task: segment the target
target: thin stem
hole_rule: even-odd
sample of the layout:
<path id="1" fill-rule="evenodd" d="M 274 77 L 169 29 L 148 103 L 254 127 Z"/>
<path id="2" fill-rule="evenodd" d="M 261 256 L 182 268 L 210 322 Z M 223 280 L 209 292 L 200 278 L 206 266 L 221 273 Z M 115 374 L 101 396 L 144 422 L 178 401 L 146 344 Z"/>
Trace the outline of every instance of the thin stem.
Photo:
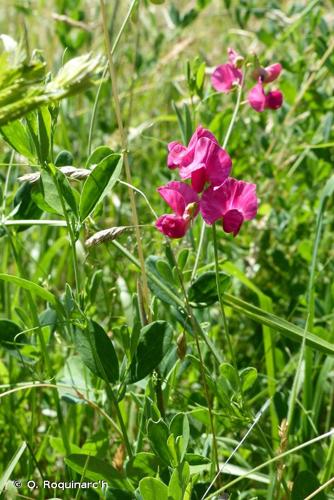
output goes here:
<path id="1" fill-rule="evenodd" d="M 240 106 L 242 93 L 245 79 L 245 75 L 246 71 L 244 71 L 243 76 L 241 83 L 238 88 L 238 92 L 236 102 L 230 123 L 226 133 L 222 147 L 224 149 L 226 149 L 228 142 L 236 121 L 238 114 Z M 201 231 L 200 239 L 196 255 L 195 262 L 192 274 L 192 281 L 196 274 L 199 262 L 200 256 L 202 253 L 202 249 L 204 241 L 206 226 L 205 222 L 203 220 Z"/>
<path id="2" fill-rule="evenodd" d="M 80 278 L 79 269 L 76 251 L 76 239 L 73 230 L 71 222 L 68 215 L 66 207 L 64 198 L 61 190 L 57 176 L 57 173 L 53 173 L 52 176 L 58 193 L 67 227 L 70 240 L 73 264 L 74 274 L 76 287 L 76 291 L 80 304 L 80 293 L 81 289 L 80 284 Z"/>
<path id="3" fill-rule="evenodd" d="M 198 251 L 197 251 L 194 265 L 191 276 L 191 281 L 193 281 L 195 277 L 198 267 L 202 249 L 204 241 L 206 227 L 206 223 L 203 221 L 202 223 L 200 237 L 198 247 Z"/>
<path id="4" fill-rule="evenodd" d="M 195 341 L 200 363 L 200 369 L 208 408 L 210 424 L 212 436 L 213 448 L 214 455 L 215 461 L 215 466 L 218 473 L 219 470 L 219 460 L 217 442 L 214 425 L 213 415 L 211 405 L 208 387 L 205 372 L 204 362 L 200 347 L 198 332 L 198 324 L 194 317 L 188 298 L 183 279 L 182 273 L 179 268 L 173 251 L 169 242 L 170 241 L 166 241 L 166 245 L 168 246 L 173 259 L 175 268 L 177 272 L 180 284 L 184 298 L 187 312 L 190 320 L 192 324 L 194 333 Z"/>
<path id="5" fill-rule="evenodd" d="M 127 183 L 133 185 L 132 180 L 130 167 L 128 157 L 126 132 L 124 128 L 118 91 L 117 84 L 117 76 L 112 54 L 107 25 L 107 15 L 104 0 L 100 0 L 101 11 L 103 26 L 105 43 L 107 52 L 112 89 L 113 96 L 114 100 L 116 117 L 121 138 L 121 142 L 123 151 L 123 157 Z M 140 261 L 141 274 L 143 285 L 143 295 L 149 321 L 151 321 L 151 313 L 149 305 L 149 292 L 146 272 L 145 267 L 145 262 L 141 239 L 141 235 L 139 227 L 138 217 L 134 193 L 132 189 L 129 188 L 129 195 L 132 214 L 133 225 L 135 226 L 135 233 L 137 242 L 139 263 Z M 136 2 L 134 0 L 132 6 L 134 6 Z"/>
<path id="6" fill-rule="evenodd" d="M 328 437 L 333 436 L 334 432 L 334 428 L 332 430 L 308 441 L 272 458 L 268 460 L 256 467 L 248 471 L 244 474 L 231 481 L 208 496 L 207 495 L 206 500 L 217 496 L 217 494 L 229 489 L 237 483 L 241 481 L 247 477 L 257 472 L 265 467 L 283 459 L 285 457 L 300 450 L 317 442 Z"/>
<path id="7" fill-rule="evenodd" d="M 226 316 L 222 297 L 220 288 L 219 271 L 218 246 L 216 230 L 215 222 L 212 226 L 213 241 L 214 249 L 215 268 L 216 278 L 216 282 L 218 298 L 223 319 L 224 329 L 230 355 L 234 369 L 238 378 L 239 383 L 239 387 L 241 387 L 238 369 L 236 359 L 231 340 Z"/>
<path id="8" fill-rule="evenodd" d="M 222 147 L 224 149 L 226 148 L 231 134 L 236 121 L 241 101 L 242 92 L 245 79 L 245 71 L 243 77 L 241 84 L 238 88 L 238 90 L 236 104 L 234 109 L 230 123 L 227 131 L 225 137 Z"/>
<path id="9" fill-rule="evenodd" d="M 120 427 L 129 458 L 133 458 L 133 453 L 129 440 L 127 433 L 127 431 L 123 418 L 122 413 L 121 413 L 117 399 L 109 383 L 106 380 L 106 389 L 108 396 L 108 397 L 112 402 L 115 408 Z"/>

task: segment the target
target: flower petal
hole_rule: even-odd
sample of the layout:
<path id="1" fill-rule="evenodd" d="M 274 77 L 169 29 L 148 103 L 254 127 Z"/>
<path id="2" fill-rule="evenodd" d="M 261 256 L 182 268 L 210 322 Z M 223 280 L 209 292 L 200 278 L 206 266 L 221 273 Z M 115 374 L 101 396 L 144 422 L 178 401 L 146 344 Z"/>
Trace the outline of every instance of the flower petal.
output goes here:
<path id="1" fill-rule="evenodd" d="M 191 171 L 191 183 L 193 190 L 197 193 L 201 193 L 207 180 L 207 178 L 206 169 L 204 165 L 200 165 L 199 167 Z"/>
<path id="2" fill-rule="evenodd" d="M 242 56 L 232 48 L 228 48 L 227 53 L 228 51 L 228 59 L 230 64 L 231 64 L 236 68 L 240 68 L 243 63 L 244 59 L 244 57 Z"/>
<path id="3" fill-rule="evenodd" d="M 275 63 L 265 68 L 264 69 L 264 74 L 263 81 L 264 83 L 268 83 L 272 82 L 277 79 L 280 74 L 282 70 L 282 65 L 279 63 Z"/>
<path id="4" fill-rule="evenodd" d="M 264 111 L 266 103 L 266 98 L 261 80 L 260 78 L 258 82 L 249 92 L 248 95 L 248 101 L 252 108 L 256 110 L 257 112 L 261 112 Z"/>
<path id="5" fill-rule="evenodd" d="M 282 93 L 278 90 L 274 90 L 269 92 L 266 96 L 265 107 L 270 109 L 275 110 L 281 107 L 283 102 L 283 97 Z"/>
<path id="6" fill-rule="evenodd" d="M 174 189 L 170 189 L 167 184 L 167 186 L 163 186 L 158 188 L 157 190 L 162 198 L 163 198 L 172 209 L 174 213 L 180 216 L 183 216 L 186 206 L 185 200 L 181 193 Z"/>
<path id="7" fill-rule="evenodd" d="M 240 230 L 242 224 L 244 220 L 244 218 L 241 212 L 236 209 L 232 209 L 228 211 L 227 211 L 223 218 L 223 228 L 226 233 L 233 233 L 234 236 L 236 236 Z"/>
<path id="8" fill-rule="evenodd" d="M 207 224 L 211 225 L 218 220 L 221 219 L 225 211 L 225 196 L 223 192 L 219 191 L 219 188 L 215 189 L 211 186 L 203 192 L 200 202 L 200 210 L 204 220 Z"/>
<path id="9" fill-rule="evenodd" d="M 180 164 L 182 160 L 187 153 L 187 148 L 180 143 L 176 142 L 178 141 L 174 141 L 168 144 L 168 149 L 167 166 L 172 169 L 177 168 Z"/>
<path id="10" fill-rule="evenodd" d="M 240 84 L 242 79 L 242 72 L 231 64 L 227 63 L 216 67 L 216 68 L 211 76 L 211 82 L 214 89 L 219 92 L 228 93 L 232 89 L 235 84 Z"/>
<path id="11" fill-rule="evenodd" d="M 181 238 L 185 235 L 188 228 L 189 223 L 181 217 L 173 214 L 167 214 L 159 217 L 157 220 L 155 225 L 160 232 L 171 238 Z"/>

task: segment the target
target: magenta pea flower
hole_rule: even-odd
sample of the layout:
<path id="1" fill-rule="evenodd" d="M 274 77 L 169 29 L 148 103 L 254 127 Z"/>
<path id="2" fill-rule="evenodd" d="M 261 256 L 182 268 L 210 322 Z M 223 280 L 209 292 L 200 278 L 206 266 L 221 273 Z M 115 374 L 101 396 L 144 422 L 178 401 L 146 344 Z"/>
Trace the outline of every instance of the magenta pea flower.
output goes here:
<path id="1" fill-rule="evenodd" d="M 215 136 L 208 130 L 199 125 L 194 133 L 191 138 L 189 143 L 187 147 L 176 141 L 174 141 L 168 144 L 168 153 L 167 164 L 169 168 L 173 169 L 182 166 L 186 166 L 190 164 L 193 160 L 195 148 L 197 143 L 200 138 L 205 137 L 210 138 L 213 142 L 217 142 Z"/>
<path id="2" fill-rule="evenodd" d="M 257 66 L 253 73 L 253 77 L 257 80 L 257 84 L 249 91 L 248 97 L 248 101 L 252 108 L 259 112 L 269 109 L 275 110 L 281 107 L 283 102 L 283 96 L 280 90 L 273 90 L 265 93 L 264 88 L 264 84 L 270 83 L 276 80 L 279 76 L 282 70 L 282 66 L 278 62 L 266 67 Z"/>
<path id="3" fill-rule="evenodd" d="M 232 165 L 231 159 L 227 152 L 214 140 L 214 141 L 207 137 L 201 137 L 197 142 L 195 148 L 192 162 L 186 166 L 181 166 L 179 170 L 180 176 L 183 179 L 191 179 L 192 188 L 198 193 L 201 193 L 207 181 L 213 186 L 217 186 L 223 183 L 227 178 L 230 172 Z"/>
<path id="4" fill-rule="evenodd" d="M 268 93 L 265 93 L 263 85 L 260 77 L 258 82 L 249 92 L 248 97 L 248 101 L 252 108 L 258 112 L 262 112 L 266 109 L 270 109 L 275 110 L 281 107 L 283 102 L 283 97 L 282 93 L 278 90 L 269 91 Z"/>
<path id="5" fill-rule="evenodd" d="M 227 233 L 232 233 L 235 237 L 239 232 L 244 221 L 253 219 L 257 213 L 258 201 L 256 195 L 256 185 L 254 184 L 232 178 L 228 178 L 221 186 L 215 187 L 210 187 L 204 191 L 200 203 L 200 210 L 204 220 L 207 224 L 211 225 L 217 221 L 222 220 L 223 229 Z"/>
<path id="6" fill-rule="evenodd" d="M 192 188 L 198 193 L 202 191 L 206 182 L 216 185 L 222 184 L 228 176 L 231 169 L 232 163 L 231 159 L 225 150 L 221 148 L 215 137 L 210 131 L 200 126 L 198 126 L 187 147 L 175 141 L 167 145 L 169 150 L 167 163 L 170 168 L 179 168 L 179 172 L 181 179 L 191 179 Z"/>
<path id="7" fill-rule="evenodd" d="M 275 63 L 271 65 L 264 68 L 262 67 L 258 67 L 254 70 L 253 75 L 254 79 L 257 80 L 260 78 L 263 83 L 270 83 L 276 80 L 279 76 L 282 70 L 282 67 L 280 63 Z"/>
<path id="8" fill-rule="evenodd" d="M 242 81 L 242 72 L 240 69 L 244 59 L 237 52 L 230 48 L 228 48 L 228 63 L 217 66 L 212 74 L 211 78 L 211 82 L 214 89 L 219 92 L 227 93 L 231 91 L 236 85 L 240 85 Z"/>
<path id="9" fill-rule="evenodd" d="M 158 188 L 158 191 L 161 196 L 173 210 L 174 214 L 166 214 L 159 217 L 156 222 L 157 229 L 162 233 L 171 238 L 180 238 L 185 235 L 190 225 L 191 221 L 195 218 L 199 211 L 199 198 L 196 192 L 188 185 L 182 182 L 176 181 L 172 181 L 165 185 Z"/>

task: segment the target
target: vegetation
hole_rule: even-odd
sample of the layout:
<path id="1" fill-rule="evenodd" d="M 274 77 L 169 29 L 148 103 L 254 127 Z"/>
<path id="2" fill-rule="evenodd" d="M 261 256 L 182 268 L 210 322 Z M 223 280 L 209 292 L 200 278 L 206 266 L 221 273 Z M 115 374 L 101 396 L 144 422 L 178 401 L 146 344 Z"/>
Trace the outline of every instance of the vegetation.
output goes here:
<path id="1" fill-rule="evenodd" d="M 334 356 L 333 149 L 334 19 L 331 0 L 242 1 L 228 0 L 121 0 L 87 2 L 83 0 L 5 0 L 0 7 L 0 244 L 0 498 L 103 498 L 119 500 L 289 499 L 334 498 L 333 382 Z M 231 176 L 243 192 L 235 199 Z"/>

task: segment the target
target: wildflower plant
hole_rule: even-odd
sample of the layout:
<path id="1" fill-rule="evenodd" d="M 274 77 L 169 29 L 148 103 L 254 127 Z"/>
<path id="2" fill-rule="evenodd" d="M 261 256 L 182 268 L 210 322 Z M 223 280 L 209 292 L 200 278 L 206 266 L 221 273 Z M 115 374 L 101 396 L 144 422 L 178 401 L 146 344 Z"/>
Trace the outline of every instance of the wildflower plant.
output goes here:
<path id="1" fill-rule="evenodd" d="M 6 35 L 0 35 L 0 131 L 1 135 L 0 222 L 0 428 L 0 493 L 6 498 L 38 496 L 48 497 L 49 479 L 54 481 L 51 494 L 60 498 L 104 498 L 118 500 L 192 500 L 220 498 L 319 498 L 332 484 L 334 453 L 332 422 L 332 288 L 330 279 L 320 278 L 332 267 L 329 212 L 323 217 L 334 191 L 328 154 L 333 120 L 329 97 L 324 100 L 329 111 L 322 122 L 322 110 L 309 95 L 313 80 L 317 79 L 316 98 L 326 83 L 334 45 L 323 17 L 319 31 L 325 31 L 328 48 L 316 40 L 317 64 L 299 90 L 291 74 L 304 60 L 281 50 L 316 5 L 316 19 L 324 10 L 315 2 L 286 14 L 276 4 L 269 17 L 245 3 L 224 2 L 230 24 L 239 28 L 222 34 L 218 1 L 197 1 L 183 7 L 162 1 L 100 2 L 90 10 L 81 2 L 54 2 L 54 33 L 67 51 L 48 51 L 55 60 L 45 62 L 41 53 Z M 40 7 L 36 4 L 19 9 L 32 20 Z M 221 44 L 208 35 L 207 19 L 212 19 Z M 312 216 L 317 220 L 314 241 L 310 244 Z M 262 16 L 263 27 L 252 28 L 253 17 Z M 317 258 L 327 252 L 324 266 L 317 266 Z M 317 156 L 321 169 L 308 165 Z M 319 200 L 312 182 L 322 187 Z M 302 130 L 307 120 L 312 136 Z M 303 116 L 294 114 L 304 104 Z M 280 24 L 289 20 L 283 33 Z"/>

